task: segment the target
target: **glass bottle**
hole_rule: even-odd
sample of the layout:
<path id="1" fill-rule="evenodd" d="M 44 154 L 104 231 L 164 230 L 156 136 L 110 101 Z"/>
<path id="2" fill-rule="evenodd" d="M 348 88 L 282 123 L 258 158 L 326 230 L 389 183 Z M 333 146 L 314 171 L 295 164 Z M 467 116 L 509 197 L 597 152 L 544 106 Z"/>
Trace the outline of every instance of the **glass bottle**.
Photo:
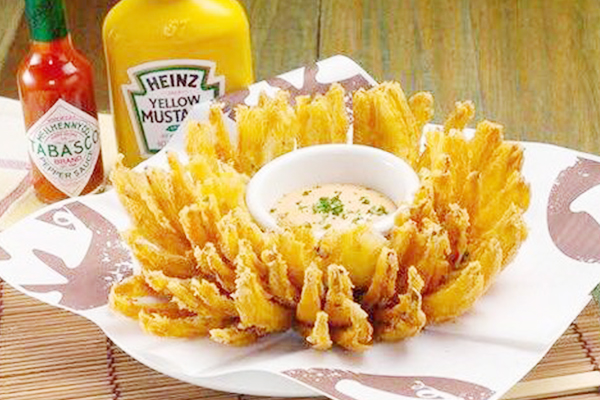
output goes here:
<path id="1" fill-rule="evenodd" d="M 20 65 L 17 76 L 18 86 L 27 132 L 32 181 L 37 197 L 44 202 L 48 203 L 97 191 L 103 187 L 104 179 L 96 105 L 94 96 L 92 67 L 88 60 L 74 48 L 66 23 L 63 0 L 25 0 L 26 18 L 29 26 L 31 41 L 29 52 Z"/>

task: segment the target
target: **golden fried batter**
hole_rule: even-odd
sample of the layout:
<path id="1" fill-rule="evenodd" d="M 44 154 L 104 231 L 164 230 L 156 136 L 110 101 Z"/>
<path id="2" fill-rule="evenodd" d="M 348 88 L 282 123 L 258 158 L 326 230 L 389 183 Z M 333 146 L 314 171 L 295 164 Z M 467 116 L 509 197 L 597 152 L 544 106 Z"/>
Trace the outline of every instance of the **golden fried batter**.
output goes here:
<path id="1" fill-rule="evenodd" d="M 258 107 L 250 107 L 241 105 L 236 108 L 236 113 L 239 145 L 234 163 L 240 172 L 252 174 L 269 161 L 283 154 L 293 150 L 298 128 L 298 118 L 289 104 L 289 93 L 280 90 L 272 100 L 262 94 Z"/>
<path id="2" fill-rule="evenodd" d="M 147 178 L 145 174 L 131 170 L 123 166 L 120 160 L 111 173 L 111 180 L 115 188 L 118 197 L 130 216 L 134 225 L 144 231 L 145 235 L 151 241 L 163 248 L 177 254 L 182 254 L 189 250 L 189 244 L 185 238 L 180 235 L 176 228 L 172 225 L 162 209 L 153 193 Z"/>
<path id="3" fill-rule="evenodd" d="M 288 266 L 281 254 L 272 249 L 269 249 L 262 252 L 261 259 L 265 264 L 268 270 L 268 284 L 270 293 L 281 303 L 289 307 L 293 307 L 297 304 L 299 296 L 298 290 L 293 285 L 290 280 L 288 273 Z"/>
<path id="4" fill-rule="evenodd" d="M 322 309 L 322 300 L 324 296 L 323 273 L 316 263 L 312 263 L 306 270 L 300 298 L 296 308 L 296 319 L 302 323 L 310 324 L 314 324 L 317 318 L 318 314 Z"/>
<path id="5" fill-rule="evenodd" d="M 290 328 L 293 314 L 291 310 L 273 301 L 271 297 L 262 286 L 255 272 L 249 266 L 240 266 L 238 269 L 238 276 L 236 282 L 236 291 L 232 294 L 241 323 L 241 327 L 246 328 L 254 327 L 262 330 L 266 332 L 271 332 L 284 331 Z"/>
<path id="6" fill-rule="evenodd" d="M 316 257 L 316 248 L 318 244 L 316 239 L 312 234 L 309 227 L 298 227 L 294 228 L 288 229 L 272 238 L 278 251 L 288 265 L 290 278 L 293 284 L 297 287 L 302 287 L 304 278 L 305 271 L 312 262 L 321 263 Z"/>
<path id="7" fill-rule="evenodd" d="M 326 312 L 320 311 L 316 314 L 316 319 L 313 327 L 310 333 L 306 338 L 307 342 L 311 344 L 313 349 L 319 350 L 323 351 L 331 348 L 333 344 L 329 333 L 328 316 Z"/>
<path id="8" fill-rule="evenodd" d="M 447 134 L 453 129 L 462 131 L 466 126 L 470 122 L 474 116 L 475 112 L 475 107 L 473 102 L 469 100 L 470 101 L 457 102 L 454 109 L 447 118 L 444 124 L 444 130 Z"/>
<path id="9" fill-rule="evenodd" d="M 139 314 L 138 320 L 144 331 L 158 336 L 181 337 L 188 338 L 186 337 L 206 336 L 211 329 L 220 328 L 225 323 L 221 320 L 195 315 L 189 316 L 185 315 L 181 316 L 174 314 L 152 313 L 142 310 Z"/>
<path id="10" fill-rule="evenodd" d="M 404 339 L 418 334 L 423 328 L 426 322 L 426 318 L 425 314 L 422 310 L 422 301 L 421 294 L 424 284 L 417 270 L 413 266 L 407 270 L 407 288 L 405 293 L 398 296 L 396 304 L 388 308 L 379 310 L 375 312 L 375 333 L 377 338 L 381 340 L 396 341 Z"/>
<path id="11" fill-rule="evenodd" d="M 142 275 L 134 275 L 112 286 L 109 296 L 109 303 L 112 308 L 129 317 L 137 319 L 140 312 L 145 311 L 151 313 L 163 311 L 168 312 L 175 312 L 179 310 L 176 304 L 170 302 L 170 296 L 161 295 L 149 286 Z M 153 297 L 155 301 L 151 302 L 137 300 Z"/>
<path id="12" fill-rule="evenodd" d="M 376 307 L 385 307 L 395 294 L 396 290 L 396 283 L 399 267 L 397 255 L 395 251 L 385 246 L 381 251 L 376 264 L 374 276 L 368 289 L 361 301 L 362 305 L 367 309 L 372 309 Z"/>
<path id="13" fill-rule="evenodd" d="M 332 264 L 327 269 L 327 287 L 328 285 L 324 310 L 329 316 L 329 321 L 332 326 L 339 327 L 344 327 L 352 325 L 351 315 L 354 311 L 350 305 L 354 303 L 353 298 L 353 284 L 351 280 L 347 269 L 340 265 Z"/>
<path id="14" fill-rule="evenodd" d="M 394 154 L 412 164 L 416 161 L 421 133 L 419 126 L 402 89 L 398 82 L 385 82 L 369 90 L 359 89 L 353 95 L 354 124 L 353 137 L 353 143 L 377 147 Z"/>
<path id="15" fill-rule="evenodd" d="M 409 105 L 410 109 L 415 117 L 418 132 L 422 132 L 425 125 L 430 122 L 433 116 L 434 112 L 434 100 L 433 95 L 429 92 L 417 92 L 411 96 L 408 100 Z"/>
<path id="16" fill-rule="evenodd" d="M 344 90 L 340 84 L 332 84 L 326 95 L 316 95 L 313 99 L 309 96 L 301 96 L 296 98 L 296 106 L 295 110 L 298 117 L 298 135 L 297 139 L 299 147 L 305 147 L 318 144 L 337 143 L 346 143 L 347 139 L 348 123 L 348 119 L 345 107 L 344 94 Z"/>
<path id="17" fill-rule="evenodd" d="M 367 350 L 371 345 L 373 337 L 373 328 L 369 321 L 369 314 L 361 308 L 360 305 L 348 299 L 343 299 L 343 307 L 349 315 L 351 326 L 339 328 L 334 328 L 331 336 L 334 342 L 345 349 L 358 352 Z"/>
<path id="18" fill-rule="evenodd" d="M 142 267 L 142 269 L 151 270 L 163 270 L 172 276 L 183 278 L 193 277 L 196 273 L 196 265 L 193 258 L 190 258 L 188 251 L 183 255 L 172 253 L 169 249 L 165 249 L 149 241 L 144 235 L 143 231 L 138 228 L 134 228 L 127 231 L 122 234 L 123 238 Z"/>
<path id="19" fill-rule="evenodd" d="M 374 273 L 376 264 L 379 256 L 386 243 L 386 239 L 380 234 L 371 229 L 369 225 L 364 224 L 354 226 L 348 230 L 342 231 L 331 230 L 326 233 L 319 245 L 319 253 L 326 264 L 341 264 L 349 273 L 352 281 L 358 288 L 368 288 Z"/>
<path id="20" fill-rule="evenodd" d="M 427 130 L 423 152 L 420 148 L 421 131 L 433 116 L 433 96 L 426 92 L 417 92 L 407 100 L 399 82 L 387 82 L 368 90 L 361 89 L 353 92 L 353 143 L 379 147 L 408 161 L 416 170 L 422 183 L 411 205 L 396 215 L 393 229 L 384 236 L 365 224 L 342 231 L 330 230 L 319 240 L 308 226 L 286 228 L 276 232 L 263 231 L 252 218 L 244 202 L 249 176 L 274 158 L 299 147 L 325 143 L 342 143 L 348 141 L 349 121 L 342 87 L 334 83 L 325 95 L 299 96 L 293 104 L 288 93 L 280 90 L 273 99 L 261 93 L 257 107 L 239 106 L 236 110 L 238 141 L 229 140 L 229 125 L 235 122 L 224 117 L 220 103 L 211 105 L 207 121 L 188 123 L 185 144 L 188 161 L 182 163 L 174 153 L 167 153 L 167 168 L 127 169 L 119 162 L 110 175 L 118 196 L 133 224 L 123 235 L 141 267 L 139 273 L 112 286 L 108 301 L 112 309 L 139 321 L 142 329 L 155 335 L 182 337 L 208 336 L 216 342 L 236 346 L 250 345 L 265 335 L 294 327 L 314 350 L 329 350 L 334 344 L 350 351 L 365 351 L 375 340 L 394 341 L 416 335 L 429 323 L 439 323 L 454 319 L 468 311 L 515 255 L 528 234 L 523 215 L 530 203 L 530 189 L 522 174 L 524 155 L 521 145 L 503 140 L 503 126 L 487 121 L 480 122 L 472 139 L 468 140 L 462 132 L 476 112 L 472 101 L 458 102 L 442 128 Z"/>
<path id="21" fill-rule="evenodd" d="M 471 261 L 464 268 L 456 273 L 442 286 L 435 292 L 424 297 L 423 302 L 423 310 L 427 316 L 427 320 L 432 323 L 437 323 L 447 321 L 453 319 L 462 314 L 472 307 L 473 303 L 485 292 L 485 280 L 481 265 L 479 261 Z"/>
<path id="22" fill-rule="evenodd" d="M 255 329 L 244 329 L 237 326 L 228 326 L 230 327 L 211 329 L 209 332 L 211 339 L 219 343 L 235 346 L 246 346 L 252 344 L 261 337 L 265 333 L 260 333 Z"/>
<path id="23" fill-rule="evenodd" d="M 211 277 L 220 285 L 222 289 L 229 293 L 233 292 L 235 289 L 235 280 L 236 278 L 234 265 L 227 263 L 225 259 L 220 255 L 213 243 L 207 242 L 201 250 L 198 246 L 194 250 L 194 254 L 197 261 L 197 266 L 200 274 L 204 276 Z"/>

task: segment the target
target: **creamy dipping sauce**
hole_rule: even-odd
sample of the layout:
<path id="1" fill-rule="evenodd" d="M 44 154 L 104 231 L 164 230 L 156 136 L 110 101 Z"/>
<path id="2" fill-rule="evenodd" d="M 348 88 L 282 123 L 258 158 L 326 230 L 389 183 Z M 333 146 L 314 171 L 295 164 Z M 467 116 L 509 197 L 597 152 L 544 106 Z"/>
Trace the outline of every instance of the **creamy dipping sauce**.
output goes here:
<path id="1" fill-rule="evenodd" d="M 323 184 L 293 191 L 282 196 L 270 211 L 281 226 L 288 226 L 309 225 L 317 230 L 338 229 L 346 229 L 358 224 L 372 223 L 390 214 L 394 213 L 397 208 L 396 204 L 386 196 L 376 191 L 362 186 L 351 184 Z"/>

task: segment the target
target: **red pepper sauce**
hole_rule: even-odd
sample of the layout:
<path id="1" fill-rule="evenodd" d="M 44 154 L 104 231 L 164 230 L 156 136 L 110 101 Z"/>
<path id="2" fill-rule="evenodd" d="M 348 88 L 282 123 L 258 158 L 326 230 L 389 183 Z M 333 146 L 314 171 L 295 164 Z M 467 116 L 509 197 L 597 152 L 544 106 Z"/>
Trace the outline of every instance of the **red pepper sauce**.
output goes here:
<path id="1" fill-rule="evenodd" d="M 37 196 L 41 200 L 48 203 L 64 199 L 68 197 L 92 192 L 102 187 L 104 180 L 104 173 L 100 148 L 100 141 L 93 87 L 93 72 L 89 61 L 73 47 L 70 37 L 67 33 L 62 37 L 46 41 L 32 40 L 29 53 L 21 64 L 17 76 L 20 98 L 22 103 L 26 128 L 28 132 L 32 182 Z M 57 108 L 61 109 L 52 114 Z"/>

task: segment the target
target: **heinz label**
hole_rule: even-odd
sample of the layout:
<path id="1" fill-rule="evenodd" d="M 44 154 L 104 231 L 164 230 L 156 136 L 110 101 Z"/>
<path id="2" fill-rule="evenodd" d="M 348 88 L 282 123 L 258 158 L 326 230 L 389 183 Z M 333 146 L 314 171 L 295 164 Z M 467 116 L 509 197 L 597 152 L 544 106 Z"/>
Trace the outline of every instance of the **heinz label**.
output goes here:
<path id="1" fill-rule="evenodd" d="M 58 189 L 69 196 L 74 197 L 79 195 L 86 186 L 93 172 L 100 155 L 100 141 L 98 121 L 90 115 L 63 100 L 59 99 L 27 132 L 30 143 L 29 152 L 31 160 L 43 175 Z"/>
<path id="2" fill-rule="evenodd" d="M 192 106 L 201 102 L 214 99 L 225 92 L 225 78 L 221 76 L 215 76 L 215 63 L 210 61 L 180 59 L 149 62 L 128 69 L 130 83 L 121 86 L 128 109 L 131 123 L 136 133 L 141 152 L 148 156 L 157 152 L 164 147 L 189 112 Z"/>

